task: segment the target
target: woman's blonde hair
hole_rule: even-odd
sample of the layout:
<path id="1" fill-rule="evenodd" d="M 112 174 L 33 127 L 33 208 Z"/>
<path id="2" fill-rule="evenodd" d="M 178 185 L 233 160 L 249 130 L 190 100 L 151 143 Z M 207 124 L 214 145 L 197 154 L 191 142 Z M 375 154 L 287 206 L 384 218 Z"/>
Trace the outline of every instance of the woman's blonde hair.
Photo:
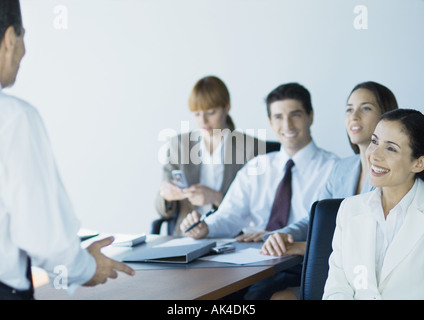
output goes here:
<path id="1" fill-rule="evenodd" d="M 230 105 L 230 95 L 226 85 L 222 80 L 215 76 L 207 76 L 197 81 L 191 92 L 188 103 L 190 111 L 194 112 L 197 111 L 203 111 L 214 108 L 220 107 L 224 108 L 228 105 Z M 230 130 L 234 130 L 235 128 L 234 124 L 230 116 L 227 113 L 227 121 L 226 119 L 227 126 Z"/>

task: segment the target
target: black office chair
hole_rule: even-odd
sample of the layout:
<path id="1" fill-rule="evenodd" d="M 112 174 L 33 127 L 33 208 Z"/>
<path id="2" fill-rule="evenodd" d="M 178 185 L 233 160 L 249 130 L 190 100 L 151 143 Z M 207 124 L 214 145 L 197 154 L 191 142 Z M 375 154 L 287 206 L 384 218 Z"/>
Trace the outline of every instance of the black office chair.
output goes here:
<path id="1" fill-rule="evenodd" d="M 163 218 L 159 218 L 154 220 L 151 225 L 151 229 L 150 234 L 155 234 L 159 235 L 161 230 L 162 224 L 166 222 L 167 226 L 167 235 L 173 235 L 175 227 L 175 226 L 179 212 L 179 204 L 177 208 L 177 209 L 173 216 L 171 218 L 167 219 Z"/>
<path id="2" fill-rule="evenodd" d="M 178 207 L 176 211 L 174 214 L 171 218 L 167 219 L 163 218 L 159 218 L 154 220 L 151 225 L 151 229 L 150 233 L 153 234 L 160 234 L 162 223 L 166 222 L 167 224 L 167 233 L 168 235 L 172 235 L 174 231 L 175 226 L 179 212 L 179 208 Z M 279 151 L 281 147 L 281 143 L 274 141 L 266 141 L 266 153 L 267 153 L 275 151 Z"/>
<path id="3" fill-rule="evenodd" d="M 267 153 L 275 151 L 279 151 L 281 147 L 281 144 L 279 142 L 273 141 L 266 141 L 266 153 Z"/>
<path id="4" fill-rule="evenodd" d="M 300 293 L 300 299 L 305 300 L 321 300 L 323 295 L 325 283 L 328 275 L 329 266 L 328 263 L 329 257 L 332 251 L 332 241 L 336 223 L 336 216 L 340 205 L 343 199 L 326 199 L 314 203 L 311 209 L 306 249 L 303 263 Z"/>

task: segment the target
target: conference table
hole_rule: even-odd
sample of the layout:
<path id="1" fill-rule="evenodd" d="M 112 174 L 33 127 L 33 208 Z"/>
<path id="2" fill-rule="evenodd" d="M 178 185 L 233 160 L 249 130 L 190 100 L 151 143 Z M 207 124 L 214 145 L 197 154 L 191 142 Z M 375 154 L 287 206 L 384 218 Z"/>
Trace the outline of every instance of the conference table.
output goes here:
<path id="1" fill-rule="evenodd" d="M 35 299 L 40 300 L 214 300 L 222 298 L 247 287 L 257 282 L 272 276 L 279 272 L 301 263 L 304 257 L 299 256 L 285 256 L 274 259 L 241 265 L 198 260 L 183 264 L 146 263 L 130 264 L 136 271 L 135 276 L 129 276 L 120 272 L 117 279 L 110 279 L 104 284 L 93 287 L 79 287 L 73 295 L 68 294 L 65 290 L 55 288 L 50 284 L 43 285 L 35 289 Z M 237 250 L 244 248 L 260 248 L 262 243 L 239 243 L 234 243 Z M 166 241 L 173 237 L 148 235 L 147 241 Z M 105 255 L 115 258 L 120 254 L 113 253 L 113 247 L 111 252 L 106 252 Z"/>

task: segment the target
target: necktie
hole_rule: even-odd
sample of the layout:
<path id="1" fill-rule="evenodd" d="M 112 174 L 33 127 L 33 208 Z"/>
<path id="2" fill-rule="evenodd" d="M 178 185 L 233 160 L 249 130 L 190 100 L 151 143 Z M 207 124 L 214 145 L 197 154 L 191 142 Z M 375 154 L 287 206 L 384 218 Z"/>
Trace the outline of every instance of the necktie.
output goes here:
<path id="1" fill-rule="evenodd" d="M 287 223 L 288 218 L 290 210 L 291 198 L 292 194 L 291 183 L 291 178 L 292 176 L 291 169 L 294 165 L 293 160 L 289 159 L 285 166 L 285 172 L 284 176 L 277 189 L 269 220 L 266 229 L 268 231 L 272 231 L 284 227 Z"/>

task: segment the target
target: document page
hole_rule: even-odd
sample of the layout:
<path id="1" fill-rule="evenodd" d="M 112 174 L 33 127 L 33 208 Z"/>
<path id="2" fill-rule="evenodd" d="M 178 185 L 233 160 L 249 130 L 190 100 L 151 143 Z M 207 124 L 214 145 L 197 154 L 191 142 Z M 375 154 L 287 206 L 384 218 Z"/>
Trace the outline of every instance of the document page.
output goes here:
<path id="1" fill-rule="evenodd" d="M 281 257 L 276 257 L 267 255 L 263 255 L 259 253 L 260 249 L 252 248 L 248 248 L 240 250 L 233 253 L 229 253 L 209 256 L 199 258 L 199 260 L 213 261 L 218 262 L 237 264 L 246 264 L 275 259 L 279 259 Z"/>

